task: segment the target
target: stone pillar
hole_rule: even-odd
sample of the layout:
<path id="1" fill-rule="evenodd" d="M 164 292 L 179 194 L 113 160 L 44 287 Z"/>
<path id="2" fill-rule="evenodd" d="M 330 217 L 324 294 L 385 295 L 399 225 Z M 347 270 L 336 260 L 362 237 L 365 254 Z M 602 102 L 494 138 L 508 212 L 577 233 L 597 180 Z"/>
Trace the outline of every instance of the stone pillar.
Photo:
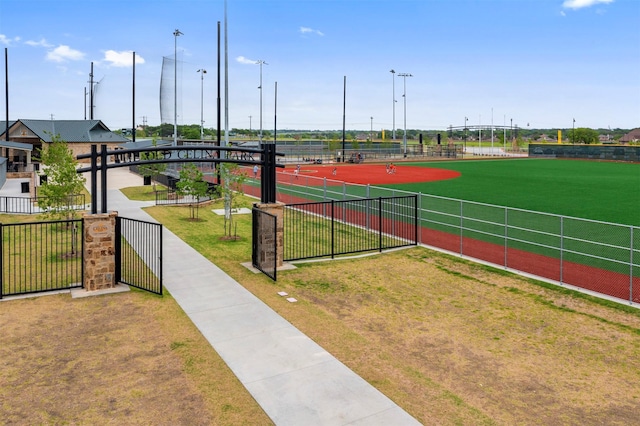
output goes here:
<path id="1" fill-rule="evenodd" d="M 97 214 L 84 214 L 84 286 L 85 290 L 90 291 L 100 290 L 114 288 L 116 284 L 115 279 L 115 225 L 117 212 Z"/>
<path id="2" fill-rule="evenodd" d="M 284 252 L 283 254 L 284 232 L 284 219 L 283 217 L 285 204 L 277 202 L 275 203 L 256 203 L 253 207 L 277 217 L 276 226 L 276 268 L 281 268 L 283 265 Z M 253 238 L 257 237 L 261 243 L 258 246 L 262 248 L 258 254 L 257 260 L 260 264 L 264 263 L 268 269 L 273 266 L 273 255 L 269 249 L 273 247 L 273 232 L 272 228 L 258 225 L 258 235 Z"/>

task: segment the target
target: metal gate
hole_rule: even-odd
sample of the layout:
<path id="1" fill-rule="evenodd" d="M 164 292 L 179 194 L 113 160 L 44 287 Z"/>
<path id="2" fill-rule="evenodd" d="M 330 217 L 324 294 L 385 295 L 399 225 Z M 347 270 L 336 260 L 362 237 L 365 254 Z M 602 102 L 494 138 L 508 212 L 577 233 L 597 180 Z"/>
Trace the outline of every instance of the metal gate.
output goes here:
<path id="1" fill-rule="evenodd" d="M 252 259 L 252 265 L 275 281 L 277 277 L 277 216 L 268 213 L 253 207 L 252 214 L 253 218 Z"/>
<path id="2" fill-rule="evenodd" d="M 162 294 L 162 256 L 163 252 L 162 233 L 162 224 L 153 223 L 121 217 L 116 217 L 115 243 L 115 275 L 116 281 L 157 294 Z"/>

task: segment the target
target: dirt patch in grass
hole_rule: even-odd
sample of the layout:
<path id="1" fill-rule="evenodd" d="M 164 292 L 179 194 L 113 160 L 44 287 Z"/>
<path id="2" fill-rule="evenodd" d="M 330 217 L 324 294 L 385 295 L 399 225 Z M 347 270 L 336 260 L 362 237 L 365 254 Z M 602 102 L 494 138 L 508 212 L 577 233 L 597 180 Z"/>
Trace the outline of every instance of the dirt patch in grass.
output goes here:
<path id="1" fill-rule="evenodd" d="M 269 419 L 169 295 L 162 298 L 135 291 L 74 300 L 67 294 L 15 300 L 5 300 L 0 305 L 0 423 L 13 424 L 183 424 L 194 425 L 225 424 L 270 424 Z"/>

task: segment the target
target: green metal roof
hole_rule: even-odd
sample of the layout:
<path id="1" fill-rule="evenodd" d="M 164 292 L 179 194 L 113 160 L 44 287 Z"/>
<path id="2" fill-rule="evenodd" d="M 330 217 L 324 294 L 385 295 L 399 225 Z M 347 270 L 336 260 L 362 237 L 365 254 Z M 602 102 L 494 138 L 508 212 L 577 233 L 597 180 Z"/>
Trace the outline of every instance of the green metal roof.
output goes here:
<path id="1" fill-rule="evenodd" d="M 13 127 L 17 122 L 21 123 L 37 136 L 44 142 L 52 142 L 52 135 L 59 135 L 61 139 L 69 143 L 126 143 L 130 140 L 111 131 L 104 124 L 101 120 L 42 120 L 22 119 L 15 122 L 10 122 L 10 127 Z M 5 134 L 6 125 L 6 121 L 0 121 L 0 135 Z"/>

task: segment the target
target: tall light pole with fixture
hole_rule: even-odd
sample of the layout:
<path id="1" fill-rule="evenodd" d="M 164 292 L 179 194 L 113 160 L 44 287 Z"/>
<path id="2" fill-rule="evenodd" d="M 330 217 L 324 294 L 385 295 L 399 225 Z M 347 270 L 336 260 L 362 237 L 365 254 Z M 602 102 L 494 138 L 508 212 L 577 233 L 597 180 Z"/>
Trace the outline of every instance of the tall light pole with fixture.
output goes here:
<path id="1" fill-rule="evenodd" d="M 464 147 L 463 156 L 466 152 L 466 150 L 468 135 L 468 128 L 467 123 L 468 121 L 468 117 L 465 116 L 464 136 Z"/>
<path id="2" fill-rule="evenodd" d="M 370 119 L 371 121 L 370 134 L 369 138 L 370 142 L 373 142 L 373 118 L 371 115 Z"/>
<path id="3" fill-rule="evenodd" d="M 407 145 L 406 122 L 406 78 L 409 77 L 413 77 L 413 75 L 409 73 L 401 73 L 397 75 L 404 78 L 403 79 L 403 90 L 404 118 L 404 129 L 403 142 L 404 156 L 406 159 L 407 155 Z"/>
<path id="4" fill-rule="evenodd" d="M 196 71 L 200 73 L 201 73 L 201 130 L 200 135 L 202 140 L 204 139 L 203 132 L 203 127 L 204 123 L 203 116 L 203 93 L 204 93 L 203 89 L 204 75 L 208 72 L 204 69 L 200 69 Z"/>
<path id="5" fill-rule="evenodd" d="M 396 138 L 395 114 L 395 106 L 396 102 L 395 97 L 395 75 L 396 71 L 392 69 L 392 70 L 389 71 L 392 73 L 392 87 L 393 93 L 392 100 L 393 110 L 392 139 L 395 140 Z"/>
<path id="6" fill-rule="evenodd" d="M 262 143 L 262 109 L 263 111 L 262 104 L 263 101 L 262 96 L 262 85 L 263 87 L 262 78 L 262 66 L 265 65 L 269 65 L 263 60 L 259 60 L 255 63 L 260 66 L 260 83 L 258 87 L 260 91 L 260 115 L 259 119 L 260 123 L 259 136 L 259 142 Z"/>
<path id="7" fill-rule="evenodd" d="M 173 146 L 177 146 L 177 59 L 178 61 L 177 54 L 177 37 L 184 34 L 177 29 L 173 32 L 174 38 L 174 131 Z"/>

